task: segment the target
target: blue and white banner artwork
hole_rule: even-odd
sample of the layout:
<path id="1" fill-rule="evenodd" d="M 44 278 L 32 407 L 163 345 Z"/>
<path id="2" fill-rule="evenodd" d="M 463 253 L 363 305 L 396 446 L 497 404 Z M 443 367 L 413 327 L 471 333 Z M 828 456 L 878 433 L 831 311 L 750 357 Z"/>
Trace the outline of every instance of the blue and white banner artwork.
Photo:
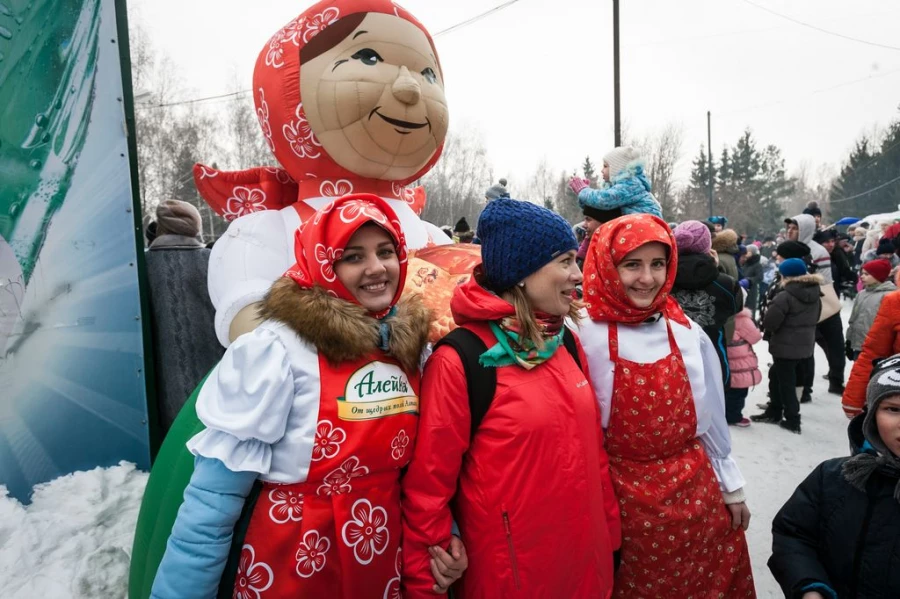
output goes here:
<path id="1" fill-rule="evenodd" d="M 35 485 L 71 472 L 129 461 L 148 469 L 149 453 L 143 322 L 139 285 L 134 203 L 115 0 L 31 0 L 27 2 L 0 0 L 0 482 L 14 498 L 27 502 Z"/>

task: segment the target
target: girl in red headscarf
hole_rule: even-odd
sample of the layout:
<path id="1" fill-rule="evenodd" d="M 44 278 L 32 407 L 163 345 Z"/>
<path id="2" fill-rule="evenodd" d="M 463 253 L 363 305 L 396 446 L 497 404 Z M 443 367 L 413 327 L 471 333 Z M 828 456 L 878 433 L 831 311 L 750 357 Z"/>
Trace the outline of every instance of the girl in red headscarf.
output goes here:
<path id="1" fill-rule="evenodd" d="M 599 401 L 612 479 L 622 512 L 622 562 L 615 581 L 615 597 L 756 597 L 744 532 L 750 517 L 743 494 L 744 479 L 730 455 L 730 438 L 725 416 L 721 372 L 715 348 L 699 326 L 689 320 L 669 294 L 677 272 L 677 252 L 674 238 L 666 223 L 653 215 L 627 215 L 600 226 L 591 243 L 585 265 L 584 293 L 590 321 L 582 325 L 581 338 L 588 361 L 593 387 Z"/>
<path id="2" fill-rule="evenodd" d="M 208 428 L 190 440 L 187 446 L 196 457 L 195 469 L 153 586 L 152 597 L 207 597 L 217 594 L 243 598 L 278 597 L 394 597 L 399 591 L 401 530 L 399 470 L 408 463 L 416 435 L 418 412 L 418 365 L 428 331 L 429 313 L 415 297 L 400 301 L 407 264 L 407 246 L 396 215 L 387 202 L 371 194 L 345 196 L 319 210 L 296 234 L 295 265 L 273 285 L 261 305 L 262 325 L 235 341 L 204 384 L 196 404 L 197 416 Z M 465 567 L 455 562 L 453 573 Z"/>

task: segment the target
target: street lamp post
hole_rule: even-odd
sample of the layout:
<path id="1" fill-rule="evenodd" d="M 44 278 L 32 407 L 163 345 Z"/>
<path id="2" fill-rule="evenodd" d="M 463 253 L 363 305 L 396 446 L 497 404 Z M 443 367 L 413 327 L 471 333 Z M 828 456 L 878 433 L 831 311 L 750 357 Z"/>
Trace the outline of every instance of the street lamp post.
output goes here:
<path id="1" fill-rule="evenodd" d="M 621 131 L 620 81 L 619 41 L 619 0 L 613 0 L 613 30 L 614 74 L 614 133 L 615 147 L 622 146 Z"/>

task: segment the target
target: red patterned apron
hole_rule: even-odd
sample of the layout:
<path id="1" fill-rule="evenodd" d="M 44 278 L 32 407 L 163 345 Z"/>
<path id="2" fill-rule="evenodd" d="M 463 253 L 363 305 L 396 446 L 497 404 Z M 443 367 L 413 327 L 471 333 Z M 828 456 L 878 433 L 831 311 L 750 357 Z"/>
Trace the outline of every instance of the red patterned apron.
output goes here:
<path id="1" fill-rule="evenodd" d="M 311 464 L 306 482 L 291 484 L 264 483 L 252 515 L 242 550 L 233 595 L 236 599 L 327 598 L 400 598 L 401 523 L 399 470 L 409 462 L 415 440 L 418 409 L 418 379 L 404 374 L 396 361 L 379 352 L 361 360 L 333 366 L 320 356 L 321 398 Z"/>
<path id="2" fill-rule="evenodd" d="M 620 503 L 622 523 L 622 563 L 615 580 L 614 597 L 676 597 L 680 599 L 756 597 L 744 532 L 731 530 L 731 516 L 725 505 L 710 461 L 696 435 L 697 418 L 690 383 L 681 353 L 675 341 L 670 322 L 666 320 L 671 354 L 655 363 L 641 364 L 619 358 L 617 324 L 609 323 L 609 349 L 615 370 L 609 422 L 605 437 L 614 487 Z"/>

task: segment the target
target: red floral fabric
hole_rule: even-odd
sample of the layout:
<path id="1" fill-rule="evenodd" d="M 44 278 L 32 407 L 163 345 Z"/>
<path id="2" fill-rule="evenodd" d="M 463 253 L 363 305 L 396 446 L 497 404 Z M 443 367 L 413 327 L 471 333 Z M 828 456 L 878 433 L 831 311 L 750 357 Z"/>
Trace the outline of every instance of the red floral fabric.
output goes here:
<path id="1" fill-rule="evenodd" d="M 232 597 L 243 599 L 274 599 L 290 597 L 322 597 L 399 598 L 402 531 L 399 472 L 410 460 L 417 432 L 419 383 L 417 373 L 404 373 L 409 388 L 394 393 L 391 399 L 370 403 L 344 401 L 355 381 L 354 374 L 374 366 L 373 372 L 401 373 L 399 364 L 379 351 L 363 359 L 332 366 L 321 356 L 319 362 L 322 390 L 309 471 L 306 482 L 291 484 L 264 483 L 253 510 L 242 548 Z"/>
<path id="2" fill-rule="evenodd" d="M 679 304 L 669 294 L 674 284 L 677 268 L 677 251 L 674 236 L 666 223 L 658 217 L 648 214 L 634 214 L 620 217 L 604 224 L 596 231 L 589 246 L 584 268 L 584 291 L 587 311 L 592 320 L 636 324 L 659 312 L 678 323 L 689 326 L 689 322 Z M 644 308 L 636 308 L 628 298 L 621 283 L 617 267 L 627 254 L 650 242 L 658 242 L 670 247 L 666 281 L 651 306 Z"/>
<path id="3" fill-rule="evenodd" d="M 606 440 L 613 483 L 619 501 L 622 521 L 622 563 L 615 580 L 615 597 L 628 598 L 651 597 L 756 597 L 744 531 L 732 531 L 730 514 L 725 505 L 710 460 L 696 437 L 697 420 L 690 383 L 684 363 L 667 319 L 671 354 L 655 363 L 641 364 L 622 359 L 618 353 L 617 323 L 609 324 L 610 357 L 615 365 L 615 380 Z"/>
<path id="4" fill-rule="evenodd" d="M 392 237 L 400 262 L 399 284 L 391 305 L 398 301 L 402 293 L 406 277 L 408 258 L 406 243 L 398 218 L 388 203 L 380 197 L 369 194 L 356 194 L 343 197 L 331 202 L 319 210 L 297 230 L 295 237 L 295 256 L 297 263 L 285 273 L 302 288 L 321 287 L 338 298 L 358 304 L 354 296 L 338 279 L 333 266 L 342 257 L 344 249 L 352 236 L 360 227 L 370 222 L 379 225 Z M 377 316 L 381 318 L 387 311 Z"/>

